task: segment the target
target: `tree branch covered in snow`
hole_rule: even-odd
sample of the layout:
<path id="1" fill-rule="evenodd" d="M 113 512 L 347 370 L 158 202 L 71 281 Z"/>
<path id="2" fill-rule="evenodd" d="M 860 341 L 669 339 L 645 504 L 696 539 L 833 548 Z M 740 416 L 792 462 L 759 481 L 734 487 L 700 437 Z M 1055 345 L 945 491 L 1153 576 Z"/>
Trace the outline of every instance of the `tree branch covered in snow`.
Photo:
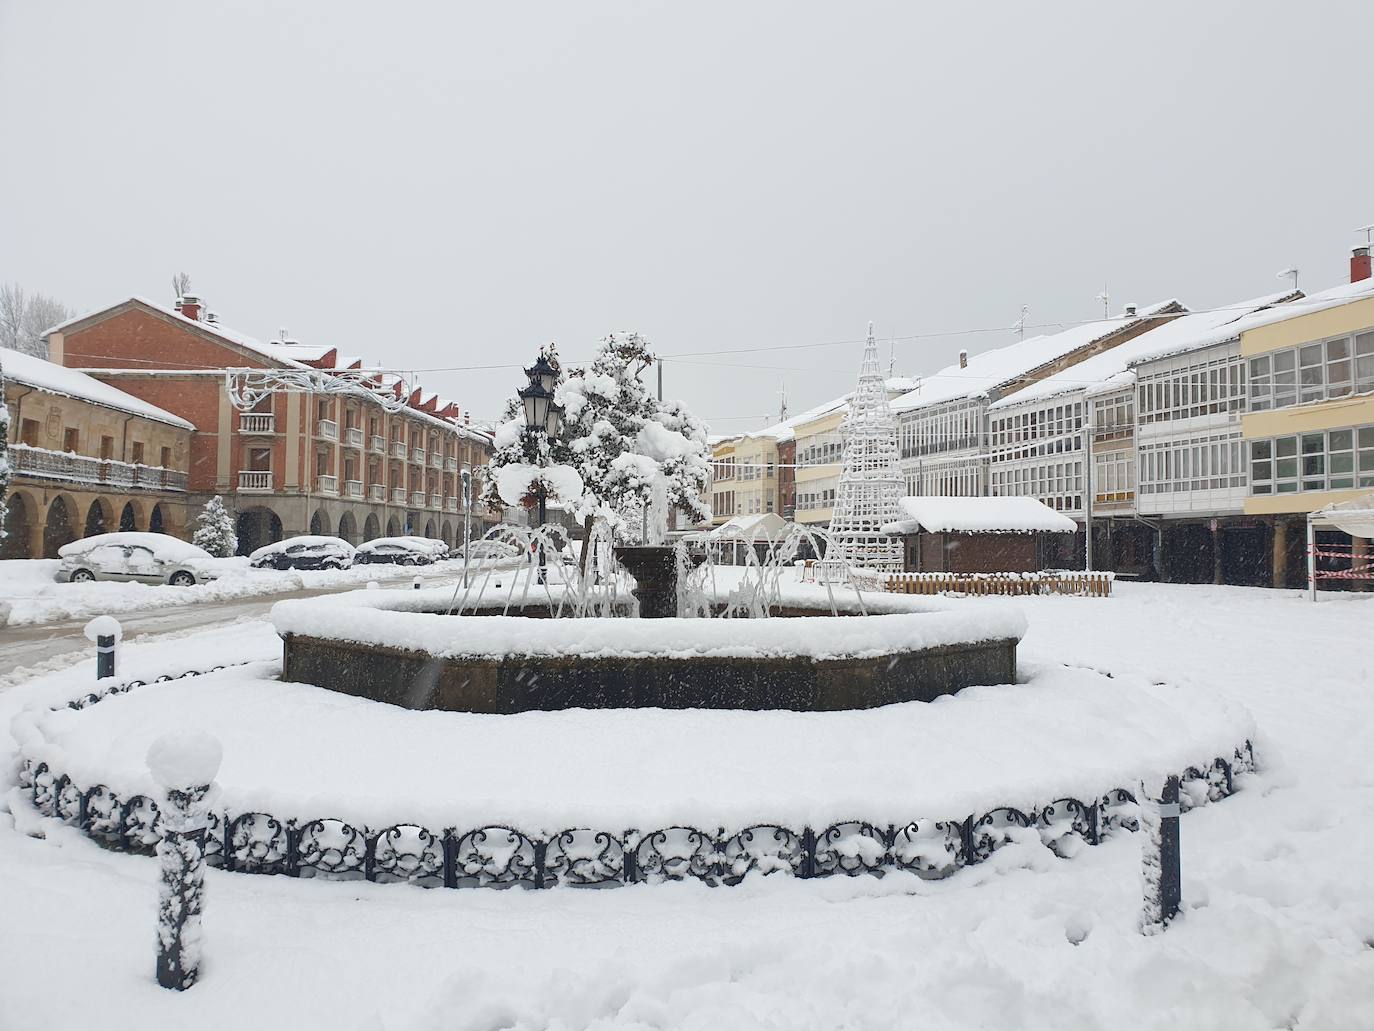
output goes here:
<path id="1" fill-rule="evenodd" d="M 42 338 L 44 331 L 70 317 L 72 313 L 65 305 L 43 294 L 29 294 L 17 283 L 0 285 L 0 348 L 15 350 L 40 358 L 48 358 L 47 347 Z"/>

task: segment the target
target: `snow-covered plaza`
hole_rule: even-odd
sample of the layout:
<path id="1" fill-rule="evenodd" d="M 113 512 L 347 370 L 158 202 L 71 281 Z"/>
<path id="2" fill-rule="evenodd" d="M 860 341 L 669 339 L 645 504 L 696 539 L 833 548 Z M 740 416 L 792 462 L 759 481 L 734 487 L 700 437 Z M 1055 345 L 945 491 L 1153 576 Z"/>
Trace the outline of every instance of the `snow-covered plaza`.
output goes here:
<path id="1" fill-rule="evenodd" d="M 208 872 L 201 981 L 189 992 L 165 993 L 151 979 L 157 864 L 151 857 L 107 851 L 74 828 L 34 813 L 30 791 L 17 788 L 19 737 L 32 744 L 35 713 L 92 688 L 94 659 L 0 692 L 7 812 L 0 816 L 0 962 L 6 972 L 0 1023 L 16 1027 L 242 1026 L 249 1004 L 259 1026 L 406 1028 L 714 1027 L 1363 1028 L 1374 1013 L 1374 880 L 1367 863 L 1374 782 L 1362 759 L 1374 743 L 1367 640 L 1373 598 L 1349 593 L 1309 604 L 1297 592 L 1119 583 L 1113 598 L 948 599 L 949 607 L 1026 619 L 1017 686 L 969 689 L 952 698 L 852 713 L 719 713 L 655 710 L 490 717 L 402 710 L 274 680 L 281 642 L 265 619 L 122 647 L 120 675 L 147 679 L 229 661 L 256 661 L 209 676 L 151 684 L 85 709 L 42 716 L 43 747 L 61 750 L 75 779 L 97 774 L 122 791 L 151 790 L 140 762 L 150 740 L 167 727 L 213 730 L 225 744 L 219 783 L 227 801 L 292 816 L 343 815 L 361 822 L 402 817 L 596 826 L 676 820 L 824 820 L 846 814 L 898 821 L 924 815 L 932 799 L 974 807 L 981 785 L 1010 803 L 1044 800 L 1041 793 L 1191 760 L 1200 744 L 1252 731 L 1258 771 L 1237 776 L 1235 795 L 1182 817 L 1183 911 L 1163 935 L 1141 936 L 1141 834 L 1120 833 L 1061 858 L 1034 833 L 1015 835 L 980 864 L 932 881 L 905 872 L 803 879 L 754 871 L 741 884 L 643 883 L 603 890 L 451 890 L 350 880 Z M 374 733 L 359 737 L 359 706 Z"/>

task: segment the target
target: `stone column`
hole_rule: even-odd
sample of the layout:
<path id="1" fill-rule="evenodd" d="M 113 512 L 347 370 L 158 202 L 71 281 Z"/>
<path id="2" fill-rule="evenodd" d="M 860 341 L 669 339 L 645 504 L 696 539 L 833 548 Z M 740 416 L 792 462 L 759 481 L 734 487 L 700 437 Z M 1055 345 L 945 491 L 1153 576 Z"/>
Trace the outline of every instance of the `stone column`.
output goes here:
<path id="1" fill-rule="evenodd" d="M 1287 586 L 1288 546 L 1287 548 L 1288 528 L 1288 522 L 1281 517 L 1275 517 L 1273 525 L 1272 556 L 1272 587 L 1277 588 L 1283 588 Z"/>
<path id="2" fill-rule="evenodd" d="M 1214 519 L 1210 523 L 1213 551 L 1213 583 L 1218 586 L 1224 582 L 1223 567 L 1222 533 L 1218 520 Z"/>

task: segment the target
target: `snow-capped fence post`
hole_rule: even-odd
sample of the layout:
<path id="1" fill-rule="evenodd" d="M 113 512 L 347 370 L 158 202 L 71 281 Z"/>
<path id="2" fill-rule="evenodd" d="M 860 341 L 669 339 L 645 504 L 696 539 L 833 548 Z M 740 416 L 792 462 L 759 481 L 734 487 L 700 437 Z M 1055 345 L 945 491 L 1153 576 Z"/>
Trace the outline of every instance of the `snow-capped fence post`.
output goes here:
<path id="1" fill-rule="evenodd" d="M 122 636 L 122 628 L 118 621 L 107 614 L 96 617 L 87 623 L 84 629 L 85 637 L 96 644 L 97 665 L 96 670 L 97 679 L 115 676 L 117 645 Z"/>
<path id="2" fill-rule="evenodd" d="M 1179 801 L 1180 781 L 1178 776 L 1169 776 L 1163 782 L 1162 791 L 1149 791 L 1142 783 L 1141 796 L 1142 863 L 1144 886 L 1144 906 L 1141 919 L 1141 929 L 1143 934 L 1155 934 L 1163 931 L 1177 914 L 1181 898 L 1181 886 L 1179 825 L 1180 809 Z"/>
<path id="3" fill-rule="evenodd" d="M 217 738 L 201 732 L 175 732 L 162 735 L 151 744 L 145 761 L 162 792 L 160 803 L 160 838 L 156 849 L 160 868 L 156 975 L 159 986 L 179 991 L 191 987 L 197 980 L 201 954 L 201 920 L 205 858 L 205 839 L 209 813 L 216 790 L 214 781 L 223 753 Z"/>
<path id="4" fill-rule="evenodd" d="M 420 590 L 422 585 L 421 575 L 417 574 L 413 577 L 412 586 L 414 590 Z"/>

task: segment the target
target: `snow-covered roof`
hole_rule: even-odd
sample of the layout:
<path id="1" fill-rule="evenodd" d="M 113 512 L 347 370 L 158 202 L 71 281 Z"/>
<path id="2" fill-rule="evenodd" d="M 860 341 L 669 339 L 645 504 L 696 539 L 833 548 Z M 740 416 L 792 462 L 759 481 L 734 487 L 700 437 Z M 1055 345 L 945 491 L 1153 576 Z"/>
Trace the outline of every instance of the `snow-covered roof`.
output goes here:
<path id="1" fill-rule="evenodd" d="M 1187 313 L 1163 323 L 1134 338 L 1084 360 L 1060 372 L 1033 383 L 992 403 L 989 410 L 997 410 L 1081 390 L 1090 396 L 1119 389 L 1134 382 L 1136 374 L 1128 369 L 1131 363 L 1151 354 L 1177 352 L 1190 349 L 1193 340 L 1210 336 L 1217 328 L 1237 320 L 1252 312 L 1281 302 L 1292 295 L 1291 290 L 1203 311 Z"/>
<path id="2" fill-rule="evenodd" d="M 1311 514 L 1309 518 L 1317 525 L 1332 526 L 1354 537 L 1374 538 L 1374 493 L 1369 493 L 1346 501 L 1333 503 Z"/>
<path id="3" fill-rule="evenodd" d="M 54 394 L 82 400 L 181 428 L 195 429 L 190 422 L 82 372 L 15 351 L 5 351 L 0 357 L 7 379 Z"/>
<path id="4" fill-rule="evenodd" d="M 844 409 L 853 397 L 854 390 L 839 397 L 830 399 L 801 413 L 761 430 L 743 432 L 734 436 L 746 438 L 769 438 L 779 442 L 794 440 L 796 427 Z M 915 388 L 920 382 L 916 377 L 894 376 L 883 380 L 888 396 L 905 394 Z"/>
<path id="5" fill-rule="evenodd" d="M 753 540 L 760 538 L 776 538 L 787 529 L 789 523 L 773 511 L 751 515 L 738 515 L 711 531 L 711 538 L 723 538 Z"/>
<path id="6" fill-rule="evenodd" d="M 1179 303 L 1171 299 L 1139 308 L 1137 316 L 1124 315 L 1081 324 L 1057 333 L 1037 336 L 995 349 L 968 356 L 966 369 L 956 362 L 924 378 L 920 387 L 892 402 L 893 411 L 912 410 L 955 400 L 984 397 L 997 388 L 1125 328 L 1170 309 Z"/>
<path id="7" fill-rule="evenodd" d="M 883 527 L 887 533 L 909 533 L 921 529 L 932 532 L 996 533 L 1029 532 L 1074 532 L 1077 527 L 1073 520 L 1032 497 L 978 497 L 908 496 L 899 500 L 899 509 L 904 519 Z"/>
<path id="8" fill-rule="evenodd" d="M 1244 332 L 1296 318 L 1374 296 L 1374 278 L 1353 283 L 1343 284 L 1281 304 L 1245 315 L 1198 337 L 1187 349 L 1192 350 L 1236 339 Z M 1151 357 L 1163 357 L 1162 353 Z"/>

